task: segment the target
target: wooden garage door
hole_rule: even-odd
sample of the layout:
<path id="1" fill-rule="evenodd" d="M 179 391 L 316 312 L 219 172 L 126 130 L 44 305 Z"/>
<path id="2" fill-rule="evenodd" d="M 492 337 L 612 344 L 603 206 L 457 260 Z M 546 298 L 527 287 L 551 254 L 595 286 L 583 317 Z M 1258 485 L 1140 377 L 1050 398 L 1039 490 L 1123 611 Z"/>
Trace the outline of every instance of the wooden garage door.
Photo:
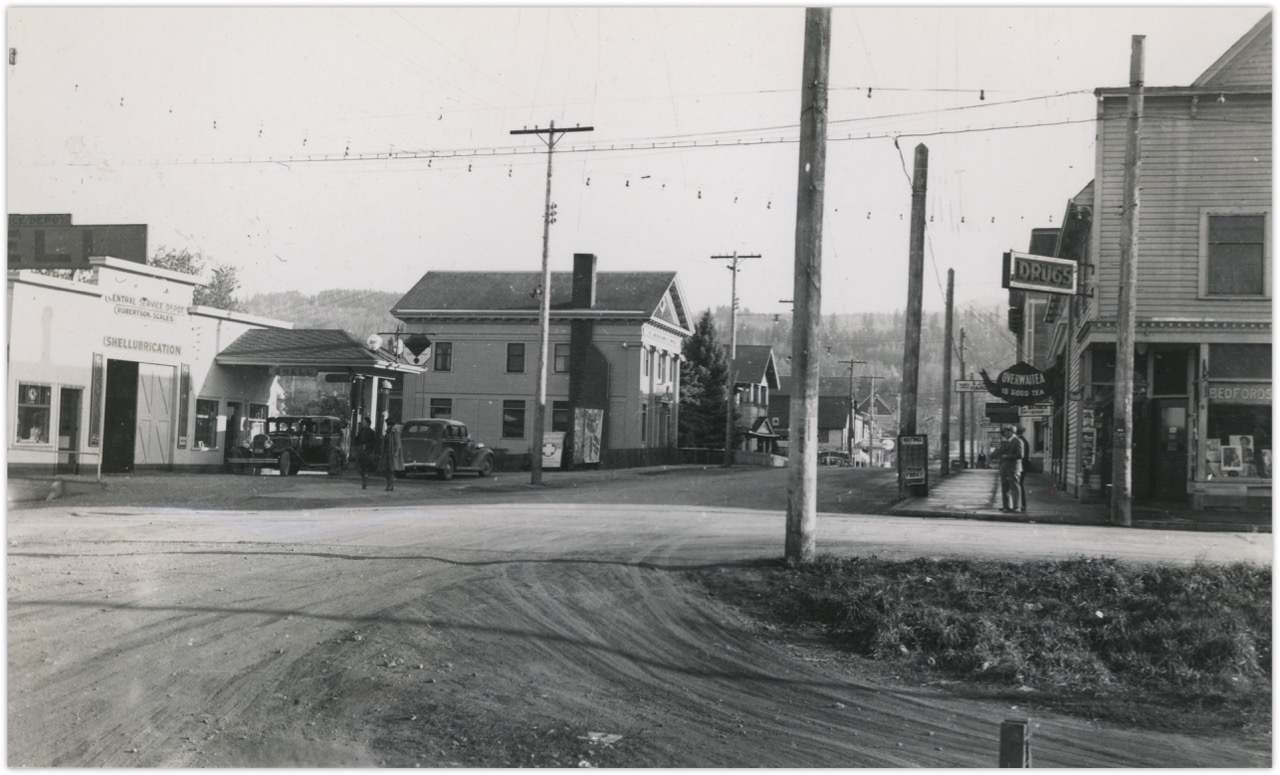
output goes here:
<path id="1" fill-rule="evenodd" d="M 171 434 L 173 419 L 174 367 L 139 363 L 138 386 L 138 395 L 134 462 L 135 466 L 168 466 L 171 462 Z"/>

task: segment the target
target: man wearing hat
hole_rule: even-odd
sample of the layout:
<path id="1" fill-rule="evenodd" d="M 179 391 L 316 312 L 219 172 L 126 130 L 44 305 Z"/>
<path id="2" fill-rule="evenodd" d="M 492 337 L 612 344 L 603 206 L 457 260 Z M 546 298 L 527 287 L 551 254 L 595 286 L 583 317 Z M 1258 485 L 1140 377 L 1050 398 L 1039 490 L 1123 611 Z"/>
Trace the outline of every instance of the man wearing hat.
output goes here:
<path id="1" fill-rule="evenodd" d="M 1023 496 L 1021 482 L 1023 449 L 1021 443 L 1015 436 L 1015 431 L 1013 425 L 1006 425 L 1001 428 L 1002 441 L 994 455 L 999 462 L 1002 497 L 1002 512 L 1019 512 Z"/>

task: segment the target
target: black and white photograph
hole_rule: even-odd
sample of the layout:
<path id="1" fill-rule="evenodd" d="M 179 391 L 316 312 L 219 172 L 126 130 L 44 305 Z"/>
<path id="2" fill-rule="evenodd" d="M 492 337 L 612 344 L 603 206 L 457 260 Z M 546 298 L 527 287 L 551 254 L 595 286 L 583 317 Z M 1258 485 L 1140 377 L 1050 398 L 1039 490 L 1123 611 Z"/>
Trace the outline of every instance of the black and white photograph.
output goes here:
<path id="1" fill-rule="evenodd" d="M 7 766 L 14 768 L 1261 768 L 1273 766 L 1272 652 L 1273 9 L 1268 4 L 864 5 L 539 5 L 17 5 L 6 8 L 7 396 Z"/>

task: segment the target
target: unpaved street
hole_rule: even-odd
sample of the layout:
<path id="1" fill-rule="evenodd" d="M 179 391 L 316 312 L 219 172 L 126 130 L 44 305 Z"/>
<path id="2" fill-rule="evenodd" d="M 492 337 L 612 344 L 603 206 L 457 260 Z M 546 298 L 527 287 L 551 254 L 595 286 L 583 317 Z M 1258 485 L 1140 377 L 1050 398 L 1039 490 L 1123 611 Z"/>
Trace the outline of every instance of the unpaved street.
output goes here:
<path id="1" fill-rule="evenodd" d="M 617 766 L 995 766 L 999 723 L 1021 712 L 1007 703 L 960 698 L 936 687 L 897 688 L 860 677 L 856 662 L 754 623 L 703 592 L 687 571 L 734 568 L 781 555 L 784 520 L 779 512 L 706 507 L 603 505 L 584 503 L 401 505 L 259 511 L 119 507 L 68 502 L 9 513 L 9 764 L 13 766 L 490 766 L 599 764 Z M 1141 560 L 1271 562 L 1270 535 L 1185 533 L 826 515 L 819 522 L 819 551 L 904 556 L 1034 557 L 1107 554 Z M 1253 766 L 1270 764 L 1267 747 L 1124 729 L 1056 715 L 1034 714 L 1034 756 L 1037 766 Z"/>

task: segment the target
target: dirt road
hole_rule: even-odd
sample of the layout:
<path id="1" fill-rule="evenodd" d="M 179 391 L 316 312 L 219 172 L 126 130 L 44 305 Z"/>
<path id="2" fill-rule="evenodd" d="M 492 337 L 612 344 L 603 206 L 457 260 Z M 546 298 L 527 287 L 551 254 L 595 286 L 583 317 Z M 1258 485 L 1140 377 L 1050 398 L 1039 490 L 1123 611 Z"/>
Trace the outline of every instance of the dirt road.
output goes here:
<path id="1" fill-rule="evenodd" d="M 689 572 L 734 568 L 781 555 L 784 523 L 779 513 L 716 508 L 537 503 L 258 511 L 200 511 L 68 504 L 9 513 L 9 765 L 14 766 L 579 766 L 995 766 L 1000 721 L 1025 714 L 1009 704 L 960 698 L 938 688 L 903 688 L 866 679 L 853 661 L 754 623 L 702 591 Z M 1119 542 L 1115 530 L 846 516 L 820 520 L 819 550 L 909 556 L 1029 556 L 1120 553 L 1133 559 L 1272 561 L 1269 536 L 1127 531 Z M 1256 766 L 1270 764 L 1269 751 L 1229 741 L 1133 731 L 1061 716 L 1035 714 L 1033 748 L 1037 766 Z"/>

